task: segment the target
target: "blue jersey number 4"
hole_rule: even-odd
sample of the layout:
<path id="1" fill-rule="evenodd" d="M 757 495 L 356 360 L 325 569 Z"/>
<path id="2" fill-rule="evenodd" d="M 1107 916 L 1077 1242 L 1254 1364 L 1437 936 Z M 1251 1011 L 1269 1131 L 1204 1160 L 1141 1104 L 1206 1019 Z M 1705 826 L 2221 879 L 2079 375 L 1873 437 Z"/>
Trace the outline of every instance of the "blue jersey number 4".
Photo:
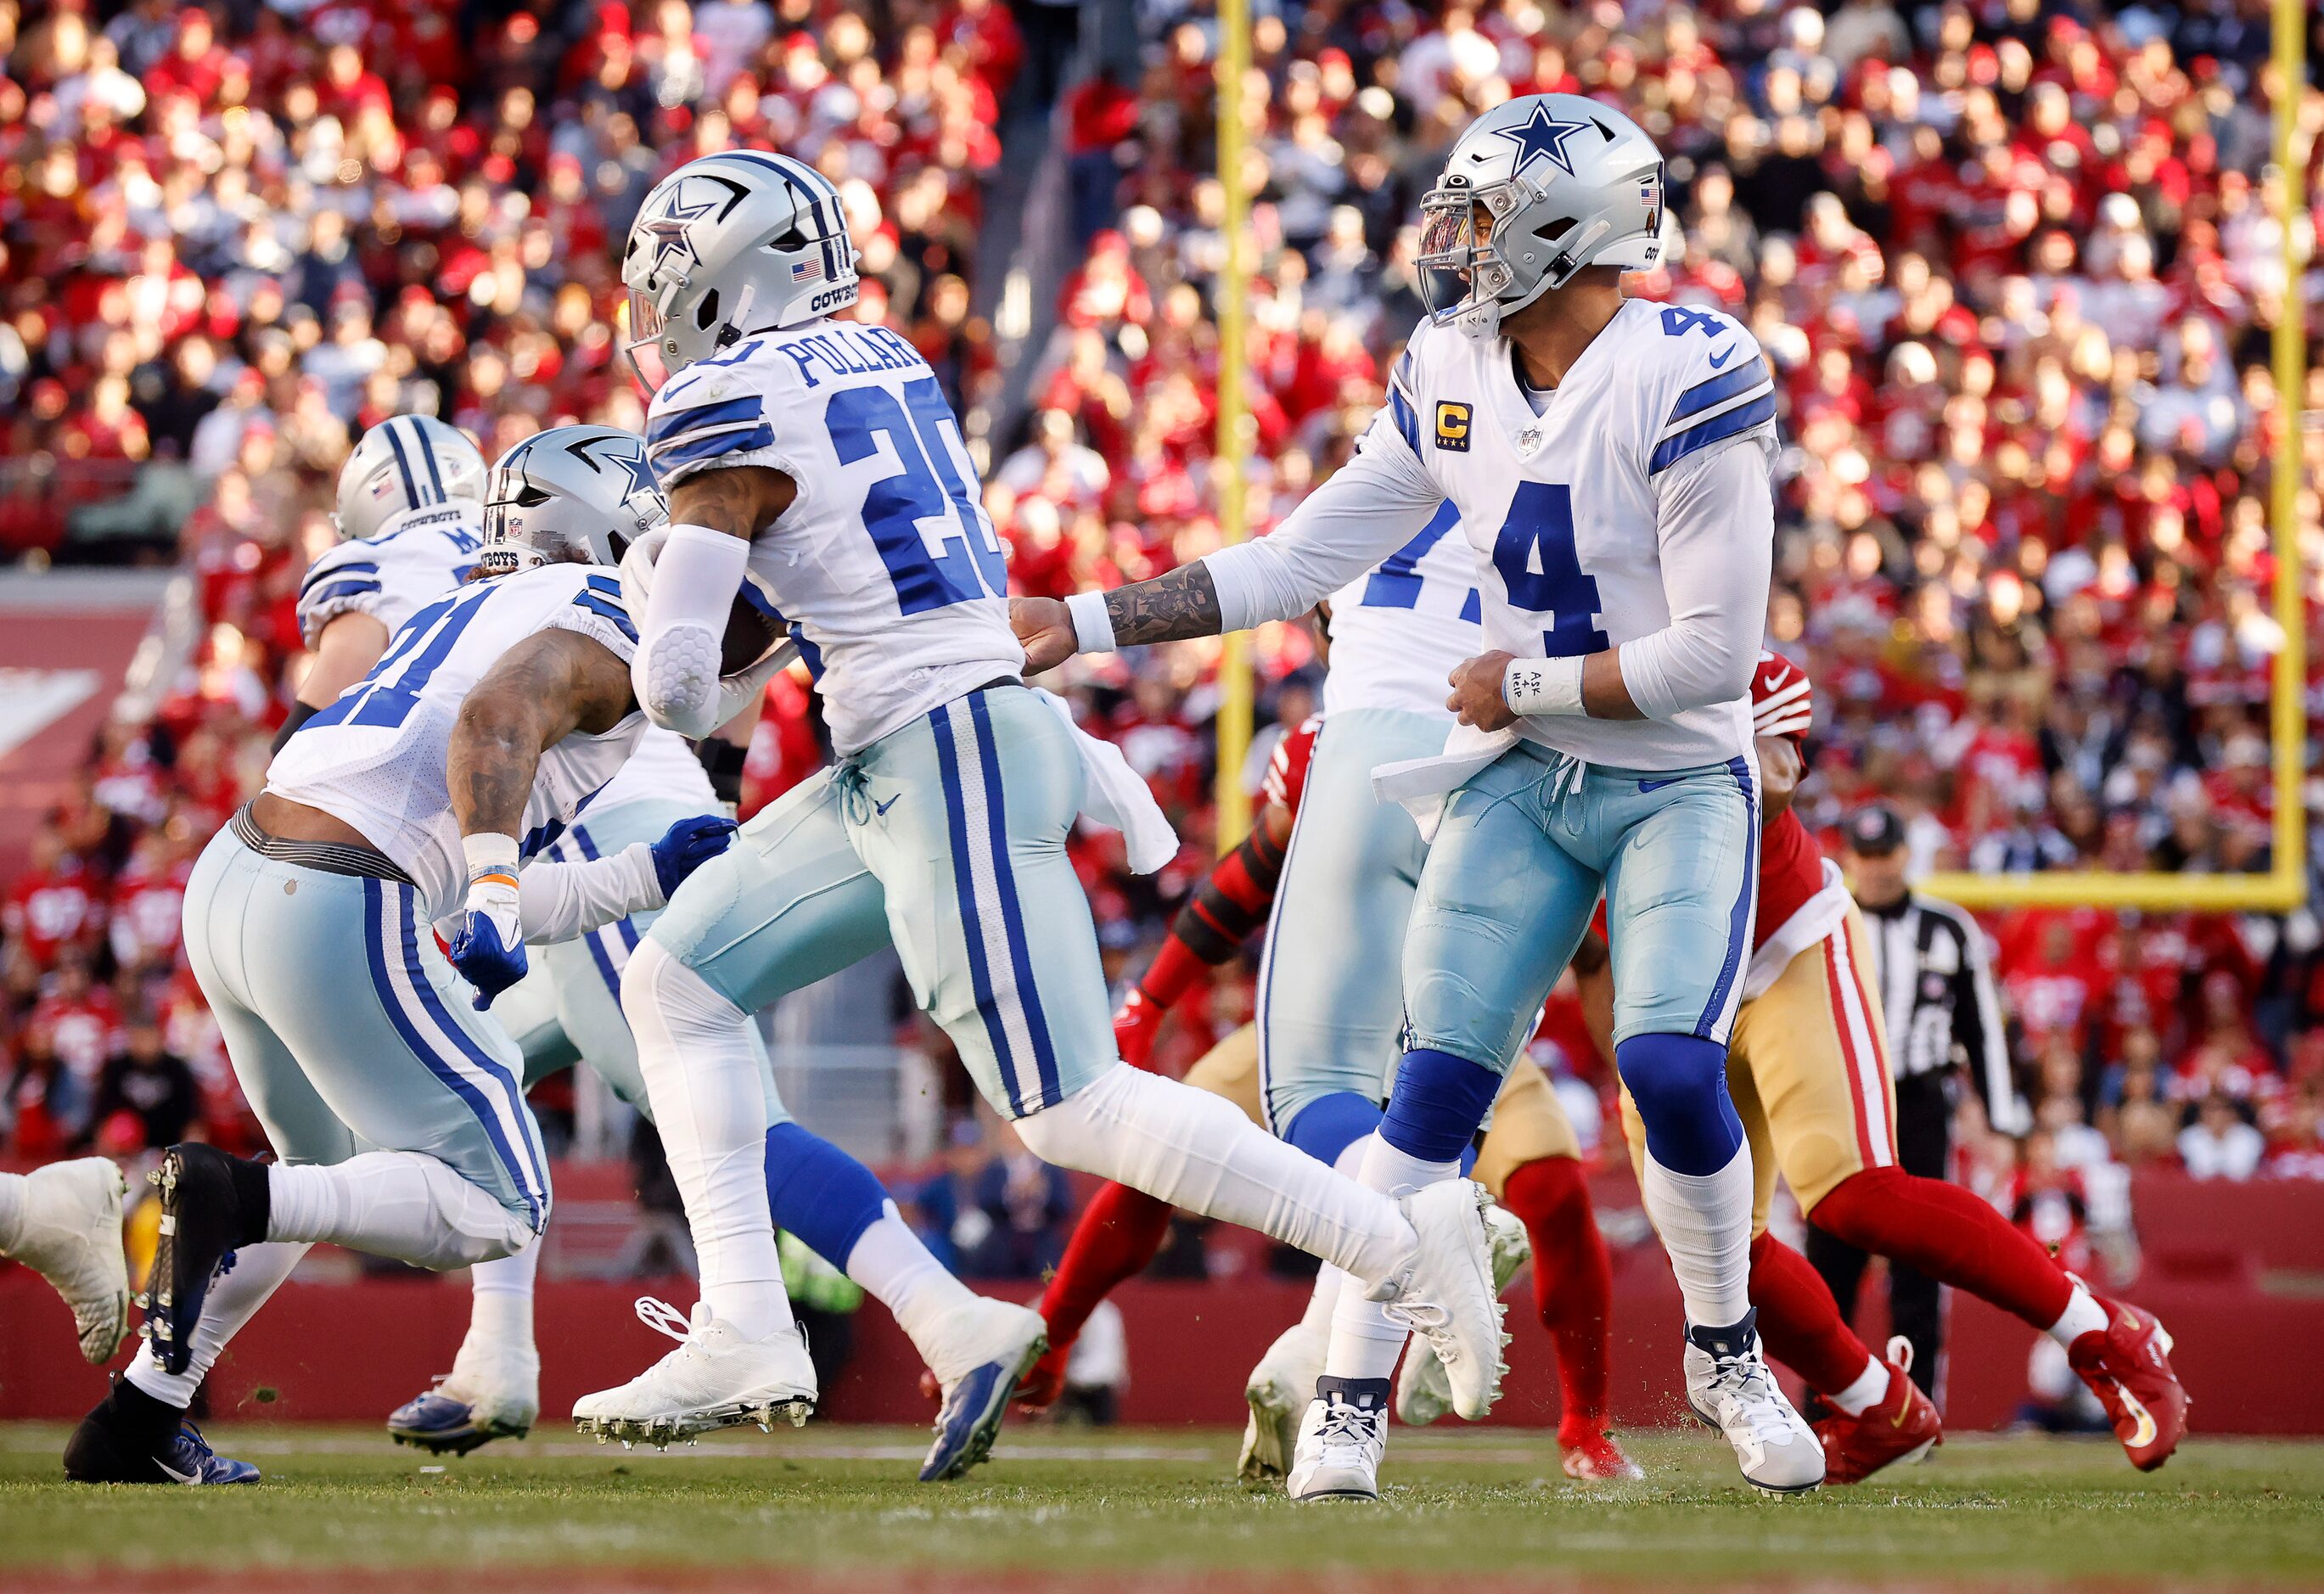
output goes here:
<path id="1" fill-rule="evenodd" d="M 1554 616 L 1544 634 L 1545 657 L 1570 657 L 1609 650 L 1611 641 L 1596 622 L 1602 604 L 1598 582 L 1581 569 L 1575 545 L 1570 487 L 1528 481 L 1516 488 L 1508 516 L 1497 537 L 1492 558 L 1514 608 Z"/>
<path id="2" fill-rule="evenodd" d="M 894 585 L 902 614 L 910 614 L 1007 592 L 1006 560 L 954 456 L 944 428 L 957 426 L 933 376 L 903 383 L 901 402 L 885 387 L 865 386 L 835 391 L 826 406 L 825 423 L 840 464 L 850 465 L 875 456 L 884 436 L 899 470 L 872 484 L 862 508 L 863 521 Z M 934 553 L 920 528 L 929 521 L 946 523 Z"/>

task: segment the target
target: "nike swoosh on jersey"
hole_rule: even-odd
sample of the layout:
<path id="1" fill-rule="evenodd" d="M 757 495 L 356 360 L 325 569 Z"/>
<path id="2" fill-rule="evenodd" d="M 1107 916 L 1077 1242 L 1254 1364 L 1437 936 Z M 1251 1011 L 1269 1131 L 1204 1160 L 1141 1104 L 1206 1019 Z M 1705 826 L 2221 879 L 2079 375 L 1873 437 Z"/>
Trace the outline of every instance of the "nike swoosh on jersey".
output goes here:
<path id="1" fill-rule="evenodd" d="M 1727 361 L 1732 356 L 1738 346 L 1729 346 L 1724 349 L 1720 350 L 1707 357 L 1707 362 L 1713 370 L 1722 369 Z"/>
<path id="2" fill-rule="evenodd" d="M 1761 685 L 1763 689 L 1771 692 L 1775 691 L 1782 685 L 1783 677 L 1779 672 L 1762 677 Z"/>
<path id="3" fill-rule="evenodd" d="M 882 817 L 895 803 L 900 799 L 901 792 L 883 803 L 874 800 L 872 805 L 876 815 Z"/>

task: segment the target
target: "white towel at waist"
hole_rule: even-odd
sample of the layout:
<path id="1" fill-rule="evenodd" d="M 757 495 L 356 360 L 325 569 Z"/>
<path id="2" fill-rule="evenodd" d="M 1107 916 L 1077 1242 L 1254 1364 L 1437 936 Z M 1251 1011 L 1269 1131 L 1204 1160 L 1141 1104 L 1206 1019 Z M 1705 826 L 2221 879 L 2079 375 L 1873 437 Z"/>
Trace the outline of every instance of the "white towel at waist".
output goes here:
<path id="1" fill-rule="evenodd" d="M 1515 727 L 1489 732 L 1472 725 L 1454 724 L 1441 753 L 1432 757 L 1397 761 L 1376 767 L 1371 777 L 1377 798 L 1399 803 L 1412 814 L 1424 841 L 1433 843 L 1447 797 L 1516 745 L 1519 738 Z"/>
<path id="2" fill-rule="evenodd" d="M 1114 745 L 1090 735 L 1077 725 L 1066 700 L 1042 688 L 1032 688 L 1074 735 L 1087 779 L 1083 815 L 1097 824 L 1120 830 L 1124 835 L 1129 863 L 1135 873 L 1150 874 L 1166 866 L 1179 852 L 1179 839 L 1146 784 Z"/>

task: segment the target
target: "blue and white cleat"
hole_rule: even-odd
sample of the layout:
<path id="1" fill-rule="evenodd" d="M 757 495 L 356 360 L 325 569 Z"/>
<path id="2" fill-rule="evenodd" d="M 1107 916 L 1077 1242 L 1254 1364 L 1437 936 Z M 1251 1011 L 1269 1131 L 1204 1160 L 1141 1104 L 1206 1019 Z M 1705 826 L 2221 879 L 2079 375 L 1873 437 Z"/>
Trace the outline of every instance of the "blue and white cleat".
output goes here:
<path id="1" fill-rule="evenodd" d="M 480 1343 L 473 1327 L 448 1374 L 438 1379 L 433 1388 L 399 1407 L 387 1420 L 388 1433 L 396 1443 L 411 1445 L 432 1453 L 463 1455 L 497 1439 L 521 1439 L 527 1435 L 539 1415 L 539 1358 L 532 1346 Z"/>
<path id="2" fill-rule="evenodd" d="M 1028 1308 L 979 1297 L 948 1313 L 924 1354 L 941 1384 L 943 1398 L 935 1427 L 936 1439 L 918 1474 L 921 1482 L 945 1481 L 960 1477 L 988 1458 L 1018 1382 L 1047 1349 L 1047 1324 L 1038 1313 Z"/>
<path id="3" fill-rule="evenodd" d="M 155 1464 L 179 1484 L 195 1486 L 256 1484 L 262 1474 L 254 1464 L 217 1455 L 193 1422 L 189 1419 L 183 1422 L 171 1442 L 154 1459 Z"/>
<path id="4" fill-rule="evenodd" d="M 69 1440 L 62 1461 L 69 1480 L 83 1483 L 212 1485 L 255 1484 L 261 1478 L 258 1467 L 216 1454 L 192 1419 L 176 1408 L 166 1406 L 123 1378 L 97 1407 L 87 1414 Z"/>

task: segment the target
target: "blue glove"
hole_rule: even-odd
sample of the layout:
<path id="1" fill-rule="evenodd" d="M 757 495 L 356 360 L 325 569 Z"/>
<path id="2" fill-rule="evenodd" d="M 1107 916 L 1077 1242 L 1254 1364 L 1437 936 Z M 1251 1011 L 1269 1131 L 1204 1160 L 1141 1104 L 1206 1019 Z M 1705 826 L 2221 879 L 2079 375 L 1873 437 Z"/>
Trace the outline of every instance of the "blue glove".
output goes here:
<path id="1" fill-rule="evenodd" d="M 521 981 L 527 974 L 527 952 L 521 937 L 507 943 L 491 914 L 473 909 L 466 912 L 463 925 L 449 944 L 448 957 L 455 968 L 476 989 L 472 1003 L 477 1010 L 486 1010 L 497 996 Z"/>
<path id="2" fill-rule="evenodd" d="M 707 815 L 681 819 L 671 825 L 659 839 L 649 846 L 665 900 L 673 896 L 679 886 L 696 869 L 724 851 L 738 828 L 734 821 L 722 815 Z"/>

